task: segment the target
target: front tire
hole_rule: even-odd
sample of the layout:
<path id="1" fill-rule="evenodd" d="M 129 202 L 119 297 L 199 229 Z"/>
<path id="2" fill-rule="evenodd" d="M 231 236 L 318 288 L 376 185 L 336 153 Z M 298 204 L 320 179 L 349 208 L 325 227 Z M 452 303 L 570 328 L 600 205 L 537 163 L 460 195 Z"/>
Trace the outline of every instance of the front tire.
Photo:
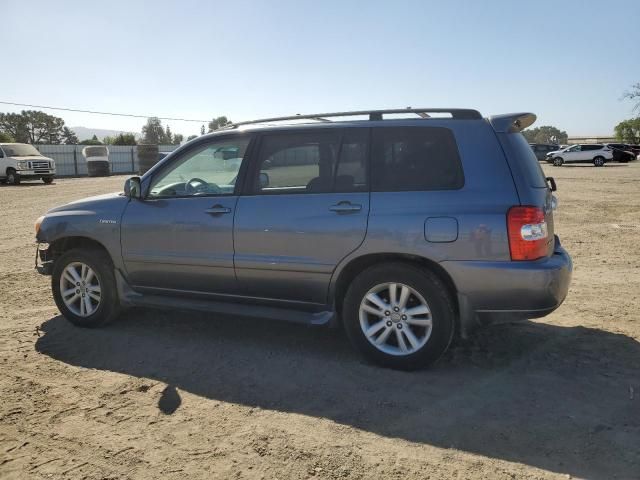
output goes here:
<path id="1" fill-rule="evenodd" d="M 54 178 L 52 177 L 43 177 L 42 180 L 45 184 L 51 184 L 53 182 Z"/>
<path id="2" fill-rule="evenodd" d="M 600 167 L 604 166 L 605 162 L 605 161 L 604 157 L 600 156 L 598 156 L 593 159 L 594 166 L 599 167 Z"/>
<path id="3" fill-rule="evenodd" d="M 553 160 L 553 165 L 557 167 L 559 167 L 563 165 L 564 161 L 561 157 L 555 157 Z"/>
<path id="4" fill-rule="evenodd" d="M 7 168 L 7 175 L 6 180 L 8 184 L 12 185 L 16 185 L 20 184 L 21 179 L 19 174 L 13 168 L 9 168 L 8 170 Z"/>
<path id="5" fill-rule="evenodd" d="M 445 286 L 435 274 L 419 267 L 401 263 L 387 263 L 370 267 L 357 276 L 349 288 L 344 301 L 342 314 L 347 335 L 353 345 L 368 359 L 382 366 L 405 370 L 412 370 L 425 367 L 437 361 L 448 348 L 453 337 L 456 314 L 452 300 Z"/>
<path id="6" fill-rule="evenodd" d="M 92 328 L 102 326 L 116 318 L 120 310 L 112 261 L 108 255 L 100 249 L 91 248 L 89 249 L 73 249 L 63 254 L 55 261 L 52 277 L 52 288 L 54 299 L 61 313 L 72 323 L 77 326 Z"/>

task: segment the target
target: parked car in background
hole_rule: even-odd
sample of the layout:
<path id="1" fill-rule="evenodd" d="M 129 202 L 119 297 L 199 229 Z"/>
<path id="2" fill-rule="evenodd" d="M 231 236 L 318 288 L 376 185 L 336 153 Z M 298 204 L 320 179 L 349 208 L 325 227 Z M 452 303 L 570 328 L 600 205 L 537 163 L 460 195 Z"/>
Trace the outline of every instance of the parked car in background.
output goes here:
<path id="1" fill-rule="evenodd" d="M 352 344 L 368 358 L 388 367 L 411 369 L 431 364 L 447 350 L 456 332 L 467 333 L 481 320 L 538 318 L 551 313 L 566 299 L 572 273 L 572 261 L 554 233 L 553 211 L 555 182 L 546 178 L 521 132 L 536 120 L 531 113 L 497 115 L 485 119 L 475 109 L 399 109 L 295 116 L 236 124 L 187 142 L 143 175 L 126 181 L 124 192 L 90 198 L 54 208 L 36 222 L 40 273 L 52 275 L 53 296 L 60 311 L 74 325 L 96 328 L 114 319 L 124 305 L 195 309 L 223 314 L 225 321 L 236 321 L 231 315 L 256 316 L 311 325 L 343 325 Z M 385 114 L 416 113 L 416 119 L 384 119 Z M 370 120 L 327 121 L 331 118 L 363 116 L 364 112 Z M 434 112 L 449 114 L 449 118 L 429 117 Z"/>
<path id="2" fill-rule="evenodd" d="M 558 151 L 561 147 L 556 144 L 543 144 L 529 143 L 537 159 L 540 161 L 546 160 L 547 153 L 554 151 Z"/>
<path id="3" fill-rule="evenodd" d="M 636 159 L 636 155 L 630 145 L 626 144 L 618 143 L 608 143 L 607 146 L 612 150 L 613 156 L 613 160 L 622 163 L 627 163 Z"/>
<path id="4" fill-rule="evenodd" d="M 546 161 L 556 166 L 561 166 L 566 163 L 592 163 L 597 167 L 604 166 L 605 162 L 613 160 L 613 154 L 612 149 L 603 144 L 579 144 L 572 145 L 560 150 L 547 153 L 546 157 Z"/>
<path id="5" fill-rule="evenodd" d="M 43 156 L 33 145 L 18 143 L 0 143 L 0 182 L 18 185 L 22 180 L 35 179 L 41 179 L 44 183 L 49 184 L 53 181 L 56 171 L 55 163 L 53 159 Z"/>

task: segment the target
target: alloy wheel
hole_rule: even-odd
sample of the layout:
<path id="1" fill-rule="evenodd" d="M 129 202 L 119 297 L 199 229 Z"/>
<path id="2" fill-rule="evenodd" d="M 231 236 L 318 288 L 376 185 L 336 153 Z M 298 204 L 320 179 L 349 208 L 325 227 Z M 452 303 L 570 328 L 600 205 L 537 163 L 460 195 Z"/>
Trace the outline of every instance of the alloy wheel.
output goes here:
<path id="1" fill-rule="evenodd" d="M 81 262 L 73 262 L 66 266 L 60 278 L 60 295 L 65 305 L 72 313 L 81 317 L 87 317 L 95 313 L 100 304 L 101 298 L 101 290 L 99 278 L 92 268 Z"/>
<path id="2" fill-rule="evenodd" d="M 413 354 L 422 348 L 428 341 L 432 331 L 432 320 L 431 311 L 428 304 L 422 295 L 410 286 L 400 283 L 384 283 L 375 286 L 367 292 L 360 304 L 359 311 L 360 326 L 367 340 L 377 349 L 387 354 L 401 356 Z"/>

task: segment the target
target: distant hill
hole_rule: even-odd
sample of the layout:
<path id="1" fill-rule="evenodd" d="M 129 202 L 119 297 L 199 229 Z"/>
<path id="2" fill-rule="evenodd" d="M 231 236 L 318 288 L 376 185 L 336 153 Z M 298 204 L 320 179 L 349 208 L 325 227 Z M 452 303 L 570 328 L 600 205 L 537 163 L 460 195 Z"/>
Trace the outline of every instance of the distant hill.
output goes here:
<path id="1" fill-rule="evenodd" d="M 70 127 L 70 129 L 74 131 L 80 141 L 93 138 L 95 134 L 100 141 L 107 136 L 115 136 L 121 133 L 133 133 L 138 139 L 139 135 L 138 133 L 118 130 L 114 130 L 93 128 L 88 128 L 79 126 L 77 127 Z"/>

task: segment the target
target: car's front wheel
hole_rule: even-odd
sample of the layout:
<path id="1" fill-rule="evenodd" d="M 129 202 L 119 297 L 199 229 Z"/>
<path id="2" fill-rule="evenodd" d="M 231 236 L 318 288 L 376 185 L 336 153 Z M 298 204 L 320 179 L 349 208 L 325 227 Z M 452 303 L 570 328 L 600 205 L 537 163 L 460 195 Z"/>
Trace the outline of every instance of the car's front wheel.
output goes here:
<path id="1" fill-rule="evenodd" d="M 73 249 L 60 256 L 55 262 L 52 275 L 52 288 L 54 299 L 61 313 L 73 324 L 84 327 L 97 327 L 105 324 L 114 319 L 119 313 L 119 302 L 116 289 L 113 265 L 110 258 L 104 251 L 97 249 Z"/>
<path id="2" fill-rule="evenodd" d="M 594 166 L 599 167 L 600 167 L 604 166 L 605 162 L 605 161 L 604 157 L 600 156 L 596 156 L 593 160 Z"/>
<path id="3" fill-rule="evenodd" d="M 12 185 L 16 185 L 20 184 L 21 179 L 19 174 L 12 168 L 8 168 L 6 174 L 7 172 L 6 180 L 8 184 Z"/>
<path id="4" fill-rule="evenodd" d="M 357 276 L 349 288 L 343 306 L 343 316 L 346 332 L 353 345 L 372 361 L 386 367 L 409 370 L 424 367 L 436 361 L 447 349 L 453 337 L 455 318 L 455 312 L 451 298 L 444 285 L 435 274 L 419 267 L 401 263 L 388 263 L 371 267 Z"/>
<path id="5" fill-rule="evenodd" d="M 42 180 L 45 184 L 51 184 L 53 182 L 54 178 L 52 177 L 43 177 Z"/>
<path id="6" fill-rule="evenodd" d="M 564 162 L 564 160 L 560 157 L 555 157 L 553 160 L 553 165 L 557 167 L 562 166 Z"/>

